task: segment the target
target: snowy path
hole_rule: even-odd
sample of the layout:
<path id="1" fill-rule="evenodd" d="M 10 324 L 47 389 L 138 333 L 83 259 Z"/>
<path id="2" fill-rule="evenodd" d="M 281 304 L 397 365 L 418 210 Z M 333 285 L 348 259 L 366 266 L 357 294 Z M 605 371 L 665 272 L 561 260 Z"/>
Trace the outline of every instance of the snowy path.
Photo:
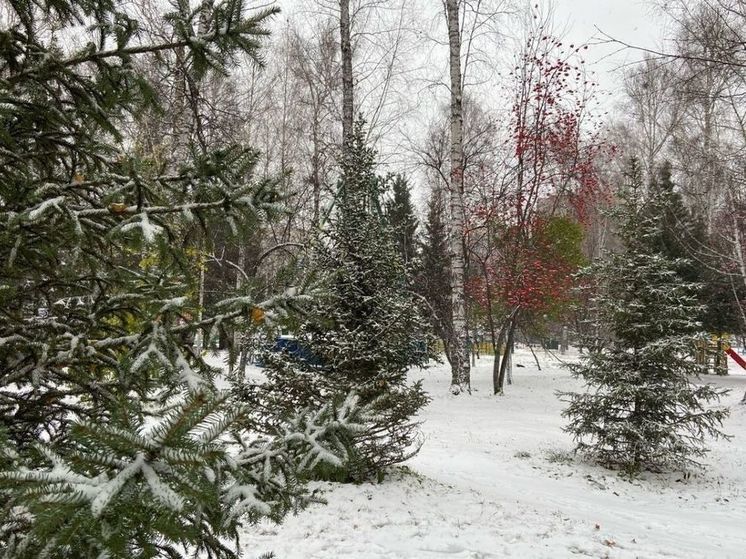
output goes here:
<path id="1" fill-rule="evenodd" d="M 516 369 L 516 381 L 504 397 L 492 397 L 489 386 L 491 361 L 481 360 L 474 372 L 475 393 L 470 397 L 447 396 L 449 373 L 443 365 L 418 374 L 435 399 L 423 413 L 425 443 L 420 453 L 407 464 L 413 473 L 402 473 L 379 485 L 344 486 L 323 484 L 330 505 L 314 507 L 278 526 L 265 523 L 247 530 L 244 556 L 248 559 L 273 549 L 278 559 L 343 557 L 364 558 L 561 558 L 565 557 L 654 558 L 746 558 L 746 407 L 735 405 L 746 389 L 746 375 L 707 379 L 734 389 L 725 402 L 734 409 L 725 429 L 734 439 L 713 444 L 706 473 L 683 480 L 681 475 L 651 476 L 629 483 L 612 472 L 573 460 L 571 439 L 562 431 L 561 404 L 554 391 L 574 388 L 575 382 L 549 358 L 543 358 L 543 371 L 539 372 L 529 354 L 518 353 L 516 362 L 526 366 Z"/>

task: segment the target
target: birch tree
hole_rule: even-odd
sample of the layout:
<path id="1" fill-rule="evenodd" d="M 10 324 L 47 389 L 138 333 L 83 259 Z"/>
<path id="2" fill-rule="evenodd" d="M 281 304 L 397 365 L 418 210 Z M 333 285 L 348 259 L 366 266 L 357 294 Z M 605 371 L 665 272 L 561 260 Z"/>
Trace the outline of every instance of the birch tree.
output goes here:
<path id="1" fill-rule="evenodd" d="M 341 41 L 340 46 L 342 61 L 342 116 L 343 138 L 343 147 L 349 143 L 353 131 L 354 111 L 352 56 L 351 31 L 350 6 L 350 0 L 340 0 L 340 35 Z"/>
<path id="2" fill-rule="evenodd" d="M 463 106 L 461 56 L 461 40 L 459 10 L 458 0 L 445 0 L 448 34 L 449 56 L 450 92 L 450 173 L 449 177 L 450 241 L 453 329 L 453 346 L 451 352 L 451 366 L 452 370 L 451 391 L 455 396 L 464 390 L 470 391 L 470 365 L 469 361 L 465 287 L 466 262 L 464 233 L 465 229 L 464 197 L 463 148 Z"/>
<path id="3" fill-rule="evenodd" d="M 641 64 L 626 73 L 624 81 L 625 92 L 628 98 L 628 107 L 634 120 L 634 138 L 639 144 L 640 158 L 648 179 L 653 176 L 661 154 L 670 148 L 670 142 L 682 120 L 683 106 L 681 96 L 678 92 L 676 73 L 672 68 L 647 55 Z"/>

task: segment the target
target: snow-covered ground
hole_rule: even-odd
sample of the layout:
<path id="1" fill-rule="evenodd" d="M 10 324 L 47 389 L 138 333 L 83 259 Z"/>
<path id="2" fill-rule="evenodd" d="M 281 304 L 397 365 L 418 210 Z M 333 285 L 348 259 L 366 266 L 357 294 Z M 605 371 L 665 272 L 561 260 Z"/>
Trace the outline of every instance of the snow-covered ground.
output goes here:
<path id="1" fill-rule="evenodd" d="M 423 378 L 433 401 L 422 414 L 424 444 L 419 454 L 381 484 L 346 485 L 320 484 L 329 505 L 314 506 L 278 526 L 267 522 L 247 529 L 243 540 L 244 558 L 251 559 L 272 550 L 278 559 L 347 557 L 354 558 L 562 558 L 566 557 L 623 558 L 746 558 L 746 406 L 737 405 L 746 390 L 746 375 L 733 368 L 730 377 L 704 377 L 708 381 L 733 389 L 723 403 L 732 409 L 724 430 L 734 439 L 712 443 L 706 469 L 697 474 L 648 475 L 630 482 L 609 471 L 572 457 L 572 440 L 562 431 L 561 404 L 554 392 L 579 386 L 557 360 L 540 353 L 541 372 L 526 349 L 517 351 L 514 383 L 503 397 L 491 396 L 491 359 L 481 359 L 472 373 L 474 395 L 449 396 L 449 369 L 443 365 L 412 373 L 414 378 Z"/>

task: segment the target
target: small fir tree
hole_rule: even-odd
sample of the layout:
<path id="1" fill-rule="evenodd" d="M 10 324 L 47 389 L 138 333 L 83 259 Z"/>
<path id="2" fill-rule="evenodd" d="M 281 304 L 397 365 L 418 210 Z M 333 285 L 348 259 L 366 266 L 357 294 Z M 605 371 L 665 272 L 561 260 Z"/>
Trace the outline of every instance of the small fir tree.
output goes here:
<path id="1" fill-rule="evenodd" d="M 453 337 L 452 316 L 451 281 L 448 231 L 445 219 L 445 206 L 442 192 L 436 188 L 431 194 L 420 247 L 420 258 L 417 273 L 416 287 L 435 335 L 443 341 L 446 358 L 450 361 L 450 341 Z"/>
<path id="2" fill-rule="evenodd" d="M 648 187 L 647 203 L 642 211 L 647 218 L 654 220 L 655 230 L 650 232 L 649 243 L 652 249 L 670 259 L 675 260 L 681 264 L 679 275 L 687 281 L 697 282 L 699 278 L 696 263 L 688 259 L 691 252 L 690 247 L 693 242 L 700 241 L 697 234 L 697 225 L 684 204 L 682 196 L 676 189 L 673 181 L 671 164 L 665 161 L 658 169 Z"/>
<path id="3" fill-rule="evenodd" d="M 328 229 L 314 245 L 312 259 L 325 287 L 323 295 L 308 307 L 308 315 L 295 334 L 304 352 L 269 353 L 266 357 L 269 382 L 264 392 L 271 408 L 283 408 L 288 413 L 295 409 L 317 406 L 331 395 L 353 391 L 377 416 L 351 438 L 352 456 L 344 468 L 319 473 L 342 481 L 359 480 L 374 474 L 381 475 L 387 466 L 404 461 L 417 450 L 417 424 L 412 418 L 428 400 L 419 382 L 409 385 L 406 372 L 413 366 L 424 366 L 429 359 L 427 328 L 423 326 L 416 298 L 409 290 L 406 269 L 395 244 L 394 235 L 381 212 L 380 198 L 383 182 L 374 172 L 375 152 L 364 144 L 363 124 L 359 123 L 343 158 L 337 212 Z"/>
<path id="4" fill-rule="evenodd" d="M 586 382 L 587 390 L 580 393 L 566 393 L 570 403 L 563 415 L 570 420 L 567 429 L 576 440 L 578 449 L 605 465 L 620 467 L 631 474 L 646 469 L 655 470 L 693 465 L 704 455 L 706 438 L 723 436 L 720 428 L 728 410 L 709 407 L 724 393 L 709 385 L 696 384 L 690 378 L 701 371 L 692 357 L 699 329 L 696 284 L 686 283 L 679 274 L 684 262 L 669 258 L 660 252 L 660 234 L 663 213 L 644 211 L 641 198 L 639 168 L 634 160 L 629 171 L 629 188 L 622 193 L 623 200 L 618 213 L 621 223 L 620 236 L 624 250 L 608 256 L 591 270 L 597 286 L 597 293 L 594 300 L 597 338 L 581 363 L 572 367 L 575 376 Z M 666 198 L 660 197 L 651 200 L 652 205 L 665 208 Z"/>
<path id="5" fill-rule="evenodd" d="M 402 260 L 407 267 L 411 266 L 416 255 L 416 235 L 418 224 L 414 212 L 409 184 L 406 178 L 400 174 L 388 178 L 392 198 L 385 203 L 386 220 L 394 236 L 396 244 Z"/>

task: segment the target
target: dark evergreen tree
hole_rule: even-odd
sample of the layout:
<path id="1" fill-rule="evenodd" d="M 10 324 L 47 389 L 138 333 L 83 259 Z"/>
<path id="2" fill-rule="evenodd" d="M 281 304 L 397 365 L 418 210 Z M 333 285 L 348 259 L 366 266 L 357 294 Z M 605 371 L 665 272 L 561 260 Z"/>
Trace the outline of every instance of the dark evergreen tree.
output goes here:
<path id="1" fill-rule="evenodd" d="M 730 247 L 724 246 L 726 242 L 712 239 L 706 246 L 709 254 L 702 254 L 698 257 L 700 266 L 700 280 L 704 286 L 700 294 L 700 300 L 703 307 L 702 320 L 704 330 L 711 334 L 735 334 L 744 332 L 741 305 L 746 299 L 746 291 L 742 282 L 734 281 L 733 274 L 728 272 L 728 268 L 731 262 L 724 262 L 716 255 L 725 254 Z"/>
<path id="2" fill-rule="evenodd" d="M 701 232 L 684 203 L 681 194 L 675 189 L 675 185 L 672 179 L 672 170 L 669 162 L 665 162 L 658 169 L 657 175 L 651 180 L 648 188 L 647 199 L 643 213 L 654 225 L 655 229 L 650 231 L 648 240 L 651 249 L 668 258 L 677 261 L 680 267 L 677 271 L 684 280 L 692 282 L 699 282 L 701 278 L 698 264 L 690 258 L 697 243 L 702 243 Z"/>
<path id="3" fill-rule="evenodd" d="M 445 206 L 441 191 L 436 189 L 432 193 L 428 203 L 428 211 L 424 227 L 420 250 L 421 255 L 415 283 L 417 292 L 421 295 L 425 313 L 429 320 L 435 334 L 443 341 L 446 356 L 450 361 L 449 342 L 453 338 L 452 329 L 452 313 L 451 284 L 448 230 L 445 220 Z"/>
<path id="4" fill-rule="evenodd" d="M 618 213 L 622 251 L 608 256 L 591 270 L 598 289 L 594 303 L 599 337 L 581 363 L 572 367 L 573 373 L 587 384 L 587 391 L 568 394 L 569 404 L 563 415 L 571 420 L 567 428 L 577 441 L 579 450 L 590 455 L 604 465 L 618 466 L 631 473 L 644 469 L 692 466 L 704 455 L 706 438 L 723 436 L 720 428 L 728 410 L 709 407 L 723 393 L 711 386 L 698 384 L 689 379 L 701 372 L 693 357 L 694 344 L 702 325 L 696 321 L 698 310 L 695 284 L 688 283 L 678 274 L 684 263 L 661 254 L 659 240 L 664 212 L 646 212 L 641 202 L 640 171 L 634 160 L 629 169 L 629 186 L 622 194 L 623 200 Z M 657 199 L 652 201 L 665 210 L 665 200 Z"/>
<path id="5" fill-rule="evenodd" d="M 408 384 L 407 373 L 412 366 L 425 366 L 430 357 L 427 329 L 419 312 L 417 299 L 410 290 L 405 266 L 397 250 L 393 234 L 380 210 L 383 181 L 374 173 L 375 152 L 364 144 L 363 126 L 359 122 L 343 159 L 336 215 L 313 247 L 313 266 L 318 272 L 325 292 L 307 308 L 308 313 L 295 334 L 302 352 L 269 353 L 266 358 L 269 382 L 261 393 L 270 408 L 282 407 L 288 413 L 300 408 L 315 407 L 332 395 L 352 391 L 360 397 L 362 403 L 370 406 L 375 416 L 349 442 L 352 449 L 351 460 L 342 468 L 320 473 L 342 480 L 359 480 L 374 474 L 382 474 L 385 467 L 401 462 L 417 450 L 417 424 L 412 418 L 428 399 L 419 383 Z"/>
<path id="6" fill-rule="evenodd" d="M 225 146 L 193 156 L 167 171 L 134 155 L 120 130 L 155 102 L 150 85 L 136 71 L 133 62 L 140 55 L 178 49 L 196 75 L 226 70 L 236 55 L 256 56 L 266 20 L 275 10 L 248 13 L 242 0 L 178 2 L 153 35 L 127 11 L 127 2 L 41 0 L 5 3 L 0 33 L 0 364 L 0 555 L 6 558 L 134 558 L 198 556 L 236 557 L 231 545 L 242 522 L 268 515 L 276 519 L 309 497 L 297 480 L 321 459 L 339 464 L 347 426 L 356 429 L 354 398 L 286 420 L 271 438 L 258 438 L 249 408 L 215 386 L 216 373 L 192 346 L 196 332 L 215 338 L 226 325 L 250 326 L 249 315 L 257 306 L 280 315 L 294 295 L 284 292 L 261 302 L 248 290 L 208 303 L 197 321 L 197 268 L 188 231 L 218 222 L 231 224 L 235 236 L 248 224 L 262 224 L 276 211 L 274 181 L 252 178 L 257 153 L 242 145 Z M 66 47 L 54 38 L 79 34 L 83 48 Z"/>
<path id="7" fill-rule="evenodd" d="M 670 163 L 666 162 L 659 168 L 657 176 L 649 185 L 645 214 L 655 220 L 655 231 L 651 231 L 649 238 L 651 249 L 677 262 L 676 271 L 684 281 L 701 284 L 697 294 L 700 305 L 699 317 L 703 331 L 717 335 L 737 332 L 742 328 L 738 303 L 741 289 L 734 286 L 730 276 L 720 271 L 722 266 L 718 261 L 718 238 L 708 239 L 704 223 L 686 208 L 681 195 L 676 189 L 672 177 Z M 715 356 L 716 370 L 723 370 L 718 364 L 724 364 L 725 356 L 724 351 L 718 351 Z"/>
<path id="8" fill-rule="evenodd" d="M 386 219 L 393 234 L 402 260 L 408 268 L 412 266 L 416 253 L 416 235 L 418 224 L 414 211 L 409 184 L 406 178 L 401 175 L 395 175 L 389 178 L 391 193 L 391 199 L 385 203 Z"/>

